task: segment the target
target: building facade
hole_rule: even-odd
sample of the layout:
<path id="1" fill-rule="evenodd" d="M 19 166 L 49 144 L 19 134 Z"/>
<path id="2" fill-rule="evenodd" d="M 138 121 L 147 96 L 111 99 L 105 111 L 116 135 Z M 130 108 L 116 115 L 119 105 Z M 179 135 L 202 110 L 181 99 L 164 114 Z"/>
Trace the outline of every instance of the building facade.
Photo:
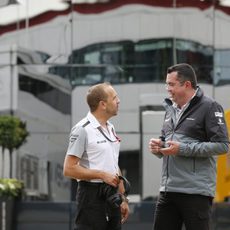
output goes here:
<path id="1" fill-rule="evenodd" d="M 205 93 L 219 101 L 227 112 L 230 108 L 230 43 L 230 7 L 222 5 L 222 1 L 198 0 L 167 0 L 161 1 L 153 0 L 131 1 L 114 0 L 102 3 L 88 4 L 78 4 L 73 1 L 63 2 L 62 8 L 37 14 L 23 19 L 19 17 L 21 8 L 18 4 L 14 6 L 19 15 L 13 22 L 0 22 L 0 113 L 16 115 L 26 121 L 30 135 L 26 144 L 14 153 L 14 175 L 25 181 L 28 196 L 32 199 L 47 199 L 55 201 L 67 200 L 74 196 L 74 183 L 62 176 L 62 166 L 68 142 L 68 137 L 71 127 L 86 114 L 88 109 L 85 99 L 85 93 L 89 86 L 96 83 L 107 81 L 111 82 L 118 92 L 121 100 L 120 113 L 113 121 L 122 140 L 120 162 L 121 170 L 130 180 L 132 184 L 132 194 L 136 195 L 137 199 L 144 199 L 157 194 L 160 169 L 160 162 L 150 156 L 147 149 L 147 141 L 149 137 L 158 135 L 163 112 L 161 102 L 166 95 L 165 86 L 165 75 L 167 67 L 177 63 L 185 62 L 190 64 L 195 68 L 199 82 Z M 4 176 L 8 176 L 8 157 L 5 151 L 4 166 Z M 27 8 L 28 16 L 32 8 L 30 4 Z"/>

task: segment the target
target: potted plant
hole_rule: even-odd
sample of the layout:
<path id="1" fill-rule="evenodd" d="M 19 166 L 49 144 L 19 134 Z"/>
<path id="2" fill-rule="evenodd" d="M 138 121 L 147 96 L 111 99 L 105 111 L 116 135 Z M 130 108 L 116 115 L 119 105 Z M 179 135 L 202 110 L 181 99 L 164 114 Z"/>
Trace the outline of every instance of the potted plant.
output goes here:
<path id="1" fill-rule="evenodd" d="M 29 137 L 29 132 L 27 131 L 26 122 L 24 122 L 18 117 L 13 116 L 9 115 L 3 115 L 5 116 L 0 116 L 0 145 L 2 148 L 2 161 L 1 168 L 2 166 L 2 171 L 1 173 L 3 178 L 4 166 L 4 155 L 6 148 L 9 152 L 9 159 L 10 157 L 9 164 L 10 162 L 9 169 L 10 169 L 9 173 L 9 177 L 12 178 L 12 167 L 13 159 L 12 155 L 14 150 L 19 149 L 27 140 L 28 135 Z"/>
<path id="2" fill-rule="evenodd" d="M 11 178 L 0 178 L 0 229 L 5 229 L 9 230 L 13 229 L 15 218 L 15 200 L 17 200 L 21 198 L 23 191 L 24 187 L 24 183 L 21 181 L 17 179 Z"/>
<path id="3" fill-rule="evenodd" d="M 21 181 L 17 179 L 11 178 L 1 178 L 0 181 L 0 196 L 1 200 L 13 200 L 21 198 L 22 193 L 24 188 L 24 183 Z"/>

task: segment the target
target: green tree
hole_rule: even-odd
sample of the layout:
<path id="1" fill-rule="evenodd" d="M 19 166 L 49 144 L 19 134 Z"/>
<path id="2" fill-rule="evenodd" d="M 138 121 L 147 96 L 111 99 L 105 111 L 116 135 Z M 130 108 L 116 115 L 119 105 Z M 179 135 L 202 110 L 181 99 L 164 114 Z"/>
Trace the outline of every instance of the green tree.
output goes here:
<path id="1" fill-rule="evenodd" d="M 24 122 L 19 118 L 14 116 L 8 115 L 3 115 L 5 116 L 0 116 L 0 145 L 2 148 L 2 154 L 3 154 L 2 158 L 4 159 L 4 153 L 5 149 L 9 149 L 10 165 L 10 179 L 12 176 L 12 154 L 14 149 L 18 149 L 19 148 L 26 142 L 26 138 L 28 137 L 29 133 L 27 130 L 26 126 L 26 122 Z"/>

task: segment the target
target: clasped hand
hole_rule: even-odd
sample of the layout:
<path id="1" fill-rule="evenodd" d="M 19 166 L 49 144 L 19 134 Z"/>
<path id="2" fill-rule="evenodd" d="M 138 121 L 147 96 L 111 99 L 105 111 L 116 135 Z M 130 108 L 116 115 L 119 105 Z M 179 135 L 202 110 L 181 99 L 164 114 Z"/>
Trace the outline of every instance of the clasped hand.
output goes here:
<path id="1" fill-rule="evenodd" d="M 164 155 L 176 155 L 178 153 L 179 149 L 179 147 L 180 143 L 175 141 L 167 141 L 166 143 L 166 147 L 163 147 L 163 144 L 161 140 L 159 139 L 152 138 L 149 142 L 149 148 L 150 152 L 154 154 L 158 154 L 160 153 Z"/>

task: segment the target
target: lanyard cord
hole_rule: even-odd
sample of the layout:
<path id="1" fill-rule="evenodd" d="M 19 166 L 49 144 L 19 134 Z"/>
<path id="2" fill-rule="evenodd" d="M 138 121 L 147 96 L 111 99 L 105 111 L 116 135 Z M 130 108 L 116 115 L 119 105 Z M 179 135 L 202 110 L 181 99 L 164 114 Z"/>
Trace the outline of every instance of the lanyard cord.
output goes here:
<path id="1" fill-rule="evenodd" d="M 118 141 L 119 143 L 120 141 L 120 140 L 115 134 L 113 129 L 112 128 L 112 132 L 114 136 L 116 139 L 117 140 L 112 140 L 107 136 L 106 135 L 103 131 L 101 127 L 98 127 L 98 129 L 101 133 L 108 141 L 113 143 Z"/>

